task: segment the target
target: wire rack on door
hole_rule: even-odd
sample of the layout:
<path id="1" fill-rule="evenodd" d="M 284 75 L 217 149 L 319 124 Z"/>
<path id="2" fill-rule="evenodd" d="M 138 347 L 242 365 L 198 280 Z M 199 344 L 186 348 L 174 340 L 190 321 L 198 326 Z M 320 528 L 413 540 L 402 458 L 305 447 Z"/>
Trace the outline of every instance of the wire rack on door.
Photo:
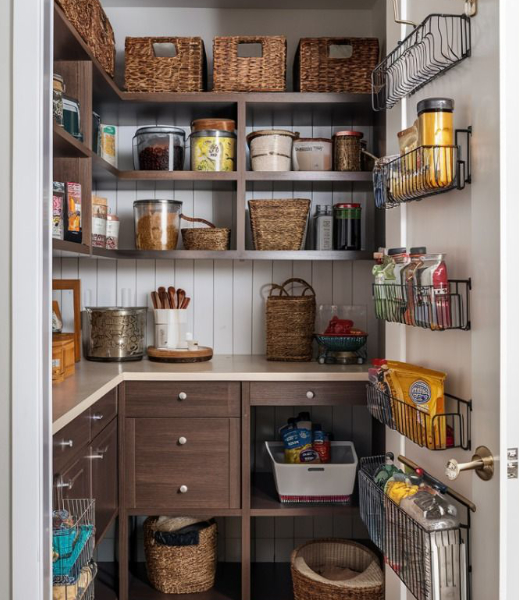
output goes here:
<path id="1" fill-rule="evenodd" d="M 467 280 L 449 280 L 447 289 L 426 285 L 373 284 L 373 294 L 375 313 L 376 317 L 381 320 L 439 331 L 454 329 L 470 330 L 470 301 L 471 279 Z"/>
<path id="2" fill-rule="evenodd" d="M 406 512 L 384 493 L 384 489 L 377 484 L 375 477 L 381 466 L 393 461 L 393 454 L 389 454 L 361 459 L 359 476 L 360 509 L 361 517 L 368 530 L 371 539 L 384 554 L 386 562 L 418 600 L 431 600 L 435 598 L 455 598 L 461 600 L 470 600 L 470 512 L 476 508 L 472 503 L 432 477 L 406 458 L 399 455 L 398 460 L 418 471 L 424 482 L 452 498 L 466 509 L 466 522 L 448 529 L 429 531 L 412 516 Z"/>
<path id="3" fill-rule="evenodd" d="M 379 389 L 376 384 L 371 383 L 367 385 L 367 401 L 368 409 L 373 417 L 390 428 L 397 431 L 418 445 L 435 451 L 456 448 L 467 450 L 471 449 L 471 423 L 472 401 L 467 401 L 452 395 L 445 393 L 445 411 L 432 417 L 418 408 L 407 403 Z"/>
<path id="4" fill-rule="evenodd" d="M 95 593 L 94 579 L 97 573 L 97 567 L 93 559 L 95 543 L 95 504 L 93 499 L 61 499 L 53 513 L 53 600 L 93 600 Z"/>
<path id="5" fill-rule="evenodd" d="M 419 200 L 432 196 L 445 193 L 454 189 L 463 190 L 467 183 L 471 183 L 470 144 L 470 137 L 472 133 L 472 127 L 465 129 L 457 129 L 455 133 L 455 146 L 421 146 L 403 155 L 386 157 L 377 161 L 373 173 L 373 179 L 375 202 L 377 208 L 386 209 L 393 208 L 403 203 Z M 466 135 L 466 150 L 464 159 L 459 139 L 461 135 Z"/>
<path id="6" fill-rule="evenodd" d="M 372 72 L 372 100 L 374 110 L 390 109 L 401 99 L 414 93 L 471 55 L 471 22 L 469 16 L 461 15 L 431 14 L 406 37 Z"/>

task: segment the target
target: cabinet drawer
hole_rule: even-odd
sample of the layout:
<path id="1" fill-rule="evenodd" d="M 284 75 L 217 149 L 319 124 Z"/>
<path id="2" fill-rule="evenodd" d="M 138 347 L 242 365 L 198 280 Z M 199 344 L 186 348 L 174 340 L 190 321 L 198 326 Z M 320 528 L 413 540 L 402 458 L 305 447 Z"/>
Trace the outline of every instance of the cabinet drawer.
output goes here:
<path id="1" fill-rule="evenodd" d="M 92 406 L 90 410 L 91 426 L 91 439 L 95 438 L 112 420 L 117 414 L 117 393 L 116 389 L 113 389 L 101 399 Z"/>
<path id="2" fill-rule="evenodd" d="M 252 382 L 250 386 L 250 399 L 251 405 L 293 405 L 298 406 L 322 404 L 327 405 L 353 405 L 366 404 L 366 381 L 354 381 L 352 382 Z"/>
<path id="3" fill-rule="evenodd" d="M 238 508 L 239 504 L 240 469 L 239 464 L 240 440 L 240 419 L 161 419 L 149 418 L 145 419 L 126 419 L 126 500 L 130 508 Z"/>
<path id="4" fill-rule="evenodd" d="M 209 382 L 205 383 L 189 382 L 164 382 L 142 381 L 140 382 L 126 382 L 125 387 L 126 417 L 234 417 L 240 416 L 240 382 Z"/>
<path id="5" fill-rule="evenodd" d="M 91 466 L 89 457 L 85 455 L 81 457 L 70 466 L 55 476 L 55 506 L 59 506 L 59 499 L 83 499 L 90 498 L 92 494 L 91 489 Z M 85 448 L 85 452 L 89 450 Z"/>
<path id="6" fill-rule="evenodd" d="M 59 471 L 78 455 L 81 450 L 85 451 L 85 446 L 89 443 L 91 430 L 90 425 L 89 411 L 87 411 L 57 433 L 53 437 L 53 464 L 54 474 Z"/>

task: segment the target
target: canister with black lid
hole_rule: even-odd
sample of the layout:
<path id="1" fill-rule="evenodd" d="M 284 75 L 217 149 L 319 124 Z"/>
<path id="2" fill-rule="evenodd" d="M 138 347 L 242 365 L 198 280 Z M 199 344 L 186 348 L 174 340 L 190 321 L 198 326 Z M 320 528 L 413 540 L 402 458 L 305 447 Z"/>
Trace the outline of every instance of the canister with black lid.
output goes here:
<path id="1" fill-rule="evenodd" d="M 356 203 L 340 203 L 334 205 L 334 233 L 333 238 L 335 250 L 361 250 L 361 205 Z"/>
<path id="2" fill-rule="evenodd" d="M 419 145 L 426 146 L 450 146 L 454 145 L 453 113 L 454 109 L 454 100 L 449 98 L 429 98 L 421 101 L 417 104 L 419 137 Z"/>

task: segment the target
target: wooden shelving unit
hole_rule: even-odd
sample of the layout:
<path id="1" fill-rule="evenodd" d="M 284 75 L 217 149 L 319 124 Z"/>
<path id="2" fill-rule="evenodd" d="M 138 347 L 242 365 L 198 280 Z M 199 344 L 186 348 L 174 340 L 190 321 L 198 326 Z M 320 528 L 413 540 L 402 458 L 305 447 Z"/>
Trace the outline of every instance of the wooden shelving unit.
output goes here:
<path id="1" fill-rule="evenodd" d="M 372 172 L 256 172 L 248 170 L 245 153 L 247 126 L 259 115 L 289 112 L 294 120 L 303 115 L 307 118 L 328 116 L 336 121 L 376 125 L 369 94 L 303 93 L 292 92 L 278 93 L 132 93 L 123 91 L 106 73 L 83 40 L 68 21 L 60 7 L 55 6 L 54 32 L 54 51 L 56 71 L 64 75 L 68 94 L 79 97 L 82 113 L 83 142 L 76 140 L 60 127 L 54 126 L 54 155 L 55 179 L 61 181 L 79 181 L 82 185 L 83 242 L 79 247 L 53 239 L 53 254 L 58 257 L 79 255 L 108 259 L 130 258 L 135 259 L 198 259 L 264 260 L 370 260 L 378 244 L 376 232 L 382 232 L 381 215 L 372 210 L 366 211 L 366 230 L 373 231 L 364 251 L 350 252 L 304 250 L 296 252 L 256 252 L 247 246 L 247 194 L 254 183 L 297 182 L 327 182 L 342 186 L 361 186 L 365 192 L 372 179 Z M 222 252 L 191 251 L 177 250 L 170 252 L 141 252 L 130 248 L 111 252 L 90 247 L 91 216 L 91 191 L 94 186 L 99 190 L 115 190 L 120 182 L 170 182 L 204 182 L 227 186 L 235 195 L 236 206 L 233 210 L 233 249 Z M 96 110 L 106 123 L 135 124 L 143 117 L 160 120 L 161 116 L 174 117 L 177 122 L 189 123 L 192 118 L 214 116 L 233 118 L 237 121 L 237 167 L 235 173 L 182 171 L 172 172 L 122 170 L 113 166 L 92 152 L 91 110 Z M 131 223 L 122 221 L 121 227 L 134 227 Z"/>

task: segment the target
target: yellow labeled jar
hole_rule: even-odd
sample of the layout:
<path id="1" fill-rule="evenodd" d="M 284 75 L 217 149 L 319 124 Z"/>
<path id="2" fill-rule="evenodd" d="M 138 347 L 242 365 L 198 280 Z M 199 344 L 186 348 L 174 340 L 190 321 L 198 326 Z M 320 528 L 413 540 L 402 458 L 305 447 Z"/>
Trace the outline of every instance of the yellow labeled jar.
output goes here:
<path id="1" fill-rule="evenodd" d="M 235 170 L 235 160 L 236 136 L 233 132 L 216 130 L 204 130 L 191 133 L 191 170 L 196 171 L 223 171 L 227 172 Z"/>

